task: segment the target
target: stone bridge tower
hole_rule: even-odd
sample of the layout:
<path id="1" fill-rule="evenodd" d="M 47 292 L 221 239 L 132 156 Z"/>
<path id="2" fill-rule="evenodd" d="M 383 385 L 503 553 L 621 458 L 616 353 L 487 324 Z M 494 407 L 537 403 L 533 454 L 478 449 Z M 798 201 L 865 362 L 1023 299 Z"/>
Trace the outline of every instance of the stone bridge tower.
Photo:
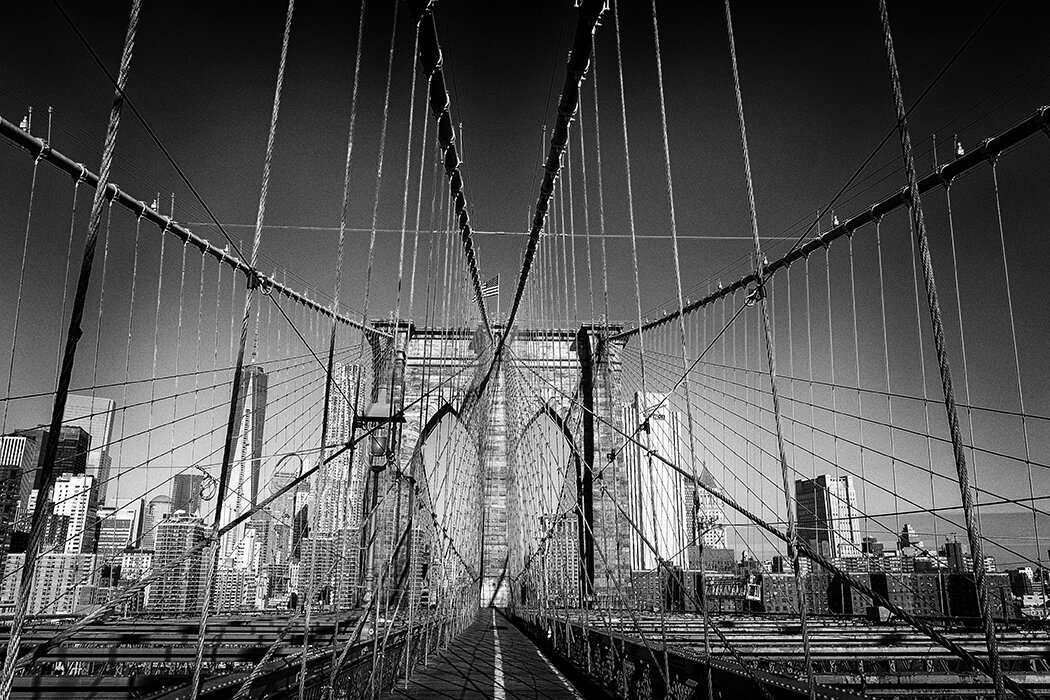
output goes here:
<path id="1" fill-rule="evenodd" d="M 438 545 L 419 536 L 411 542 L 400 541 L 407 529 L 422 532 L 419 524 L 409 529 L 409 517 L 433 519 L 425 506 L 435 507 L 436 501 L 414 502 L 418 499 L 438 499 L 436 484 L 449 476 L 428 473 L 441 468 L 473 469 L 476 461 L 477 480 L 468 484 L 474 503 L 457 501 L 457 512 L 467 509 L 478 516 L 476 522 L 462 522 L 453 511 L 445 513 L 449 532 L 466 551 L 457 551 L 469 561 L 479 605 L 504 607 L 511 603 L 513 575 L 523 563 L 510 561 L 513 516 L 508 517 L 508 490 L 514 478 L 512 452 L 517 437 L 515 417 L 539 412 L 545 403 L 563 420 L 577 465 L 575 490 L 578 500 L 579 584 L 582 597 L 611 589 L 613 584 L 602 565 L 595 571 L 595 545 L 588 533 L 599 533 L 599 546 L 619 579 L 627 577 L 629 527 L 610 500 L 597 496 L 603 487 L 627 503 L 626 468 L 608 459 L 622 442 L 620 374 L 619 343 L 604 340 L 620 330 L 619 326 L 584 326 L 576 330 L 519 330 L 507 342 L 503 362 L 489 374 L 494 345 L 482 329 L 466 327 L 417 327 L 408 321 L 374 321 L 395 338 L 372 342 L 375 383 L 371 397 L 392 414 L 402 411 L 404 419 L 390 426 L 390 452 L 401 455 L 399 468 L 375 472 L 373 490 L 388 494 L 376 512 L 375 529 L 362 528 L 362 581 L 374 580 L 381 562 L 394 561 L 393 571 L 406 571 L 405 579 L 417 581 L 416 594 L 434 583 L 430 570 L 439 556 Z M 442 424 L 458 423 L 469 435 L 477 454 L 459 453 L 465 464 L 439 465 L 427 463 L 425 442 L 449 436 Z M 410 584 L 388 575 L 383 590 L 393 597 Z M 522 392 L 518 386 L 526 372 L 535 379 L 530 392 Z M 375 541 L 371 565 L 366 551 L 368 538 Z M 537 405 L 523 407 L 524 396 Z M 389 395 L 390 409 L 381 403 Z"/>

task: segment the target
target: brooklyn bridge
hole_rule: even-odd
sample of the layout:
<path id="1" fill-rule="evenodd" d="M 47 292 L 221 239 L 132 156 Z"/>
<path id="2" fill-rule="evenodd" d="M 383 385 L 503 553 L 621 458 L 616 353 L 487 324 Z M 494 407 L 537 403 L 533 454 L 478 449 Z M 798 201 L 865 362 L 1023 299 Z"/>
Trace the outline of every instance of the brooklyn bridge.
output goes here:
<path id="1" fill-rule="evenodd" d="M 819 3 L 800 6 L 568 0 L 516 4 L 439 0 L 345 3 L 78 3 L 56 0 L 4 9 L 0 56 L 0 700 L 11 698 L 893 698 L 1050 697 L 1050 371 L 1045 287 L 1050 209 L 1050 50 L 1045 9 L 1035 3 Z"/>

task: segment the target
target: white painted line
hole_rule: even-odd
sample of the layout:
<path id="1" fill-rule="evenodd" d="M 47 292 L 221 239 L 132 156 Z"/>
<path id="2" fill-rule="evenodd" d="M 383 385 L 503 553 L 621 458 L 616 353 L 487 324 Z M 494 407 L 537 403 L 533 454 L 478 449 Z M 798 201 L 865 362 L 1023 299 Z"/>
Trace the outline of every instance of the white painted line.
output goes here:
<path id="1" fill-rule="evenodd" d="M 492 610 L 492 628 L 494 639 L 494 700 L 505 700 L 504 676 L 500 643 L 496 626 L 495 607 Z"/>
<path id="2" fill-rule="evenodd" d="M 547 657 L 542 654 L 538 648 L 534 647 L 534 649 L 539 657 L 545 662 L 551 671 L 561 682 L 572 695 L 578 700 L 582 700 L 582 697 L 576 689 L 557 669 L 550 661 Z"/>

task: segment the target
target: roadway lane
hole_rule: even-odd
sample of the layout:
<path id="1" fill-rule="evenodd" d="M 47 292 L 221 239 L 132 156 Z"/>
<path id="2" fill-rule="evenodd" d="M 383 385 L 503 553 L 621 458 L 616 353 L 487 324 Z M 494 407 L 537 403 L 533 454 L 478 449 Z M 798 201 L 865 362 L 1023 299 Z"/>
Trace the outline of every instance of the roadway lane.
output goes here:
<path id="1" fill-rule="evenodd" d="M 580 700 L 581 696 L 554 668 L 532 643 L 496 610 L 489 608 L 480 610 L 474 623 L 454 640 L 452 644 L 426 667 L 417 667 L 407 688 L 402 683 L 390 694 L 390 698 L 410 698 L 414 700 L 547 700 Z"/>

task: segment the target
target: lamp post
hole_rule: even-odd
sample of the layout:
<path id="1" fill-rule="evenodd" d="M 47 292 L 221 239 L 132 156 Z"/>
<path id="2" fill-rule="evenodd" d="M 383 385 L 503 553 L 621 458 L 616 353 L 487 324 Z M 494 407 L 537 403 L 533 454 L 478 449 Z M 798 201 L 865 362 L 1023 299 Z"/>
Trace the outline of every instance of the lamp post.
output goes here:
<path id="1" fill-rule="evenodd" d="M 709 521 L 708 526 L 700 532 L 697 536 L 701 574 L 701 581 L 700 600 L 704 623 L 703 636 L 706 659 L 706 683 L 708 700 L 714 700 L 711 664 L 711 652 L 709 636 L 709 629 L 710 623 L 708 609 L 705 562 L 704 561 L 704 537 L 710 532 L 724 528 L 721 524 Z"/>
<path id="2" fill-rule="evenodd" d="M 377 519 L 378 494 L 380 475 L 392 461 L 392 446 L 396 439 L 396 427 L 405 421 L 402 415 L 394 415 L 388 392 L 380 391 L 376 401 L 369 403 L 363 412 L 353 417 L 351 437 L 355 434 L 357 429 L 370 430 L 368 458 L 371 474 L 365 477 L 365 487 L 363 497 L 363 512 L 369 516 L 362 522 L 362 564 L 364 584 L 360 602 L 367 606 L 371 601 L 374 594 L 373 588 L 376 579 L 375 562 L 375 532 L 378 528 Z"/>

